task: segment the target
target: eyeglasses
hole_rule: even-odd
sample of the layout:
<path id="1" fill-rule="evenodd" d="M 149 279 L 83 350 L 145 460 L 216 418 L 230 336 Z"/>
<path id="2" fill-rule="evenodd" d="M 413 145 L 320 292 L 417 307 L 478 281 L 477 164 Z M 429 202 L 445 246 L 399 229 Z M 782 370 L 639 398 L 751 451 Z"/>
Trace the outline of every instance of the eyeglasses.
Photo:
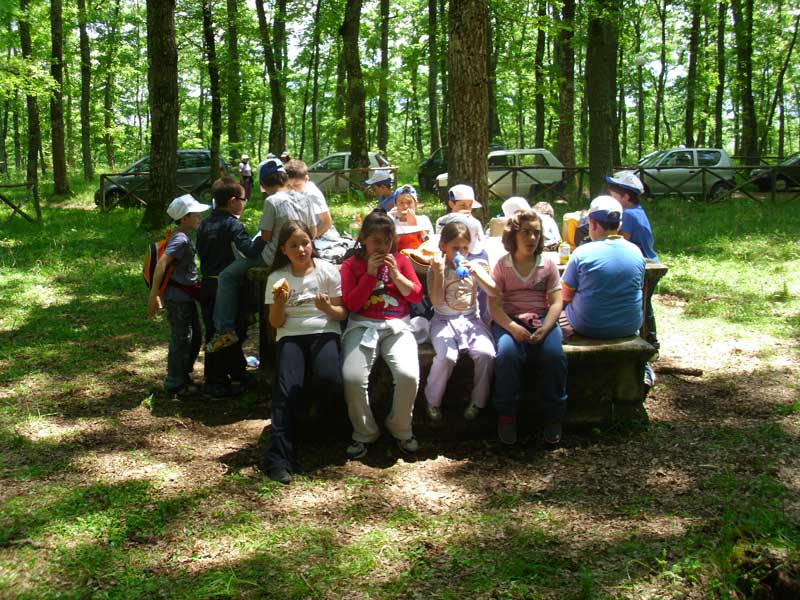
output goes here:
<path id="1" fill-rule="evenodd" d="M 241 201 L 245 203 L 248 202 L 248 198 L 244 197 L 240 197 L 236 196 L 238 197 L 233 197 L 237 200 Z"/>

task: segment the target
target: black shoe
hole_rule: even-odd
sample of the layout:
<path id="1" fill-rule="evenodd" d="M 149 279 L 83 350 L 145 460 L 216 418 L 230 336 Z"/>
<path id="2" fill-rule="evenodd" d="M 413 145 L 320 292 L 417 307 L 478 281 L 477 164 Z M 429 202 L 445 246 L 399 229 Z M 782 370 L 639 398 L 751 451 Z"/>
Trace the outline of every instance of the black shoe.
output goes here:
<path id="1" fill-rule="evenodd" d="M 173 399 L 187 399 L 198 398 L 202 396 L 203 392 L 199 386 L 193 383 L 188 383 L 177 388 L 169 389 L 165 389 L 165 392 L 168 398 Z"/>
<path id="2" fill-rule="evenodd" d="M 290 472 L 284 468 L 276 466 L 277 467 L 272 467 L 266 472 L 270 480 L 286 485 L 288 485 L 292 480 L 292 476 Z"/>
<path id="3" fill-rule="evenodd" d="M 562 432 L 562 426 L 560 422 L 551 422 L 546 425 L 544 429 L 544 441 L 549 445 L 555 446 L 561 442 Z"/>

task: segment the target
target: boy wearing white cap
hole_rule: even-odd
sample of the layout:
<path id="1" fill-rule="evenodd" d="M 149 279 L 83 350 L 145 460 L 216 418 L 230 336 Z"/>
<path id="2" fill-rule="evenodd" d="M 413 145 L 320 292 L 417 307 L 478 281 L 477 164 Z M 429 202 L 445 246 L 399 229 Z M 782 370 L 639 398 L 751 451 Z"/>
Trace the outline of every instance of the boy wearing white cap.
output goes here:
<path id="1" fill-rule="evenodd" d="M 618 233 L 623 213 L 621 204 L 612 197 L 603 195 L 593 199 L 588 212 L 590 243 L 579 246 L 572 255 L 562 277 L 562 298 L 566 306 L 560 321 L 565 338 L 574 331 L 589 338 L 612 339 L 636 334 L 642 323 L 642 291 L 645 269 L 645 260 L 638 248 Z"/>
<path id="2" fill-rule="evenodd" d="M 393 177 L 390 171 L 382 169 L 378 169 L 373 172 L 370 178 L 363 182 L 370 192 L 374 194 L 378 202 L 378 207 L 388 212 L 394 207 L 394 201 L 392 197 L 392 193 Z"/>
<path id="3" fill-rule="evenodd" d="M 196 300 L 201 296 L 195 259 L 196 250 L 189 233 L 198 229 L 202 213 L 211 207 L 198 202 L 188 193 L 173 200 L 167 209 L 167 213 L 177 226 L 168 241 L 162 255 L 158 260 L 153 277 L 147 310 L 150 317 L 154 317 L 158 309 L 162 308 L 162 298 L 158 295 L 164 277 L 169 276 L 169 282 L 163 296 L 163 300 L 170 326 L 170 338 L 167 362 L 167 374 L 163 385 L 168 396 L 190 395 L 199 392 L 190 377 L 202 340 L 199 315 Z M 170 275 L 166 275 L 168 268 L 175 263 Z"/>

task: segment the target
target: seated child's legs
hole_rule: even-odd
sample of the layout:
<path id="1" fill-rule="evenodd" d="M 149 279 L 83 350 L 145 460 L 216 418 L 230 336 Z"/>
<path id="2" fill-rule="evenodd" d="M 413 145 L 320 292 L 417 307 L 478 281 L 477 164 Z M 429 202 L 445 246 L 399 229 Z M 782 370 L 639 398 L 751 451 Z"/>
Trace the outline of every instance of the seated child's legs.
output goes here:
<path id="1" fill-rule="evenodd" d="M 474 367 L 472 397 L 472 404 L 479 408 L 484 408 L 487 404 L 488 399 L 491 387 L 492 375 L 494 370 L 495 356 L 495 348 L 490 336 L 482 333 L 475 336 L 472 346 L 468 352 L 473 361 Z"/>
<path id="2" fill-rule="evenodd" d="M 419 376 L 418 345 L 411 330 L 404 330 L 398 333 L 382 332 L 379 344 L 381 355 L 392 373 L 394 386 L 394 391 L 392 407 L 386 421 L 387 430 L 398 440 L 406 440 L 413 437 L 412 424 L 414 402 L 418 388 Z"/>
<path id="3" fill-rule="evenodd" d="M 365 443 L 372 443 L 379 438 L 380 433 L 369 405 L 368 392 L 369 376 L 373 365 L 377 357 L 377 349 L 360 345 L 364 329 L 355 329 L 347 333 L 342 340 L 342 373 L 344 393 L 348 409 L 348 414 L 354 431 L 352 436 L 353 440 Z"/>
<path id="4" fill-rule="evenodd" d="M 567 380 L 567 359 L 562 346 L 562 335 L 560 329 L 557 325 L 550 331 L 540 345 L 530 345 L 530 351 L 536 363 L 540 366 L 543 408 L 546 422 L 561 422 L 566 414 L 567 398 L 566 390 Z"/>
<path id="5" fill-rule="evenodd" d="M 335 410 L 340 409 L 340 403 L 342 399 L 342 373 L 340 357 L 340 337 L 333 333 L 324 333 L 316 336 L 310 347 L 311 382 L 310 397 L 316 399 L 323 398 L 329 403 L 333 405 Z"/>
<path id="6" fill-rule="evenodd" d="M 303 386 L 306 367 L 306 352 L 301 336 L 290 336 L 280 340 L 277 349 L 277 365 L 273 387 L 271 413 L 271 429 L 266 461 L 269 468 L 281 467 L 289 471 L 294 471 L 293 434 L 292 427 L 293 411 L 299 401 Z"/>
<path id="7" fill-rule="evenodd" d="M 529 344 L 515 341 L 513 336 L 504 329 L 497 325 L 492 325 L 492 332 L 495 338 L 497 348 L 494 368 L 495 376 L 494 405 L 499 415 L 505 417 L 515 417 L 518 411 L 518 407 L 521 396 L 522 382 Z"/>
<path id="8" fill-rule="evenodd" d="M 259 256 L 251 259 L 236 260 L 223 270 L 219 275 L 217 292 L 213 312 L 214 327 L 217 334 L 225 334 L 234 331 L 239 303 L 240 288 L 246 277 L 249 268 L 264 266 L 263 259 Z"/>
<path id="9" fill-rule="evenodd" d="M 425 394 L 428 405 L 434 407 L 440 406 L 448 381 L 457 362 L 459 353 L 458 347 L 448 322 L 435 317 L 431 322 L 431 342 L 436 353 L 429 372 L 425 388 Z"/>
<path id="10" fill-rule="evenodd" d="M 201 333 L 198 312 L 194 301 L 182 301 L 166 300 L 165 305 L 170 326 L 170 337 L 167 362 L 167 375 L 164 381 L 164 387 L 166 391 L 171 392 L 176 391 L 191 382 L 190 374 L 198 354 L 201 341 Z"/>

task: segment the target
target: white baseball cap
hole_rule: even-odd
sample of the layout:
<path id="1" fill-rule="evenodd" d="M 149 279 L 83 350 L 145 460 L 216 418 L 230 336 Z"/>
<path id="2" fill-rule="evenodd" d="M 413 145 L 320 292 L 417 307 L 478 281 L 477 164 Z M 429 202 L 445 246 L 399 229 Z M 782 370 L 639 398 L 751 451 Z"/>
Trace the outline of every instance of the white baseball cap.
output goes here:
<path id="1" fill-rule="evenodd" d="M 622 219 L 623 209 L 620 203 L 615 199 L 608 195 L 602 195 L 595 198 L 591 203 L 588 213 L 588 217 L 596 221 L 607 223 L 619 223 Z"/>
<path id="2" fill-rule="evenodd" d="M 363 182 L 365 186 L 380 184 L 391 186 L 393 179 L 392 173 L 388 170 L 378 169 L 373 172 L 371 177 Z"/>
<path id="3" fill-rule="evenodd" d="M 505 217 L 511 217 L 517 212 L 531 210 L 530 206 L 526 199 L 522 197 L 514 196 L 516 197 L 511 197 L 502 203 L 502 209 Z"/>
<path id="4" fill-rule="evenodd" d="M 209 209 L 211 205 L 201 204 L 190 194 L 185 194 L 176 198 L 172 201 L 167 209 L 168 215 L 175 221 L 176 221 L 191 213 L 200 213 Z"/>
<path id="5" fill-rule="evenodd" d="M 643 184 L 638 176 L 633 171 L 627 170 L 615 173 L 613 177 L 606 177 L 606 181 L 610 183 L 637 194 L 642 194 L 644 190 Z"/>
<path id="6" fill-rule="evenodd" d="M 472 209 L 479 208 L 482 206 L 475 198 L 475 194 L 473 189 L 470 185 L 464 184 L 458 184 L 451 187 L 448 192 L 448 200 L 451 201 L 465 200 L 472 201 Z"/>

